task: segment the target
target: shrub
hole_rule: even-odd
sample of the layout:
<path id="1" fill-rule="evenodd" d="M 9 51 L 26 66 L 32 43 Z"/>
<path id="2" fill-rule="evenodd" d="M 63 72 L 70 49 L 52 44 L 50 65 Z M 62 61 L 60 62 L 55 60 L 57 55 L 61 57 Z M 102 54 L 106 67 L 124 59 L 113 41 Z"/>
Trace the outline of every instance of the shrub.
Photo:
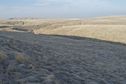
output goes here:
<path id="1" fill-rule="evenodd" d="M 2 61 L 6 59 L 7 57 L 1 50 L 0 52 L 0 61 Z"/>
<path id="2" fill-rule="evenodd" d="M 24 63 L 29 62 L 30 58 L 29 60 L 29 57 L 28 57 L 23 54 L 18 54 L 15 56 L 15 60 L 20 63 Z"/>

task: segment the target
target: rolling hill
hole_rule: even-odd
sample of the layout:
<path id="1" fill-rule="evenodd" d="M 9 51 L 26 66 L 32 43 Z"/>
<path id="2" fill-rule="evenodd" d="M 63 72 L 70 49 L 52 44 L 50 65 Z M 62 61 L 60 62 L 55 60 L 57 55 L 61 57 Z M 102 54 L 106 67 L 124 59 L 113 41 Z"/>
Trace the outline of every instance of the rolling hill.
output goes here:
<path id="1" fill-rule="evenodd" d="M 103 17 L 101 18 L 96 18 L 84 20 L 76 19 L 58 19 L 54 20 L 46 19 L 47 20 L 41 19 L 23 19 L 1 20 L 0 23 L 0 84 L 126 84 L 126 43 L 125 33 L 126 29 L 125 27 L 126 21 L 126 17 Z"/>

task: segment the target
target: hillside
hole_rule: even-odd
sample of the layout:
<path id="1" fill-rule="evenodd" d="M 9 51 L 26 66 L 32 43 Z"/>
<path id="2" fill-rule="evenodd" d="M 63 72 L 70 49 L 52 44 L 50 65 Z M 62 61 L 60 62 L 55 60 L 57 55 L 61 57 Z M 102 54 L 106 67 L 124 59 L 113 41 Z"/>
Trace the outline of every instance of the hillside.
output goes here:
<path id="1" fill-rule="evenodd" d="M 36 19 L 21 19 L 1 20 L 0 23 L 0 84 L 125 84 L 126 82 L 126 40 L 125 36 L 126 28 L 126 17 L 102 17 L 100 18 L 94 18 L 85 20 L 75 19 Z"/>
<path id="2" fill-rule="evenodd" d="M 0 30 L 3 31 L 9 31 L 26 32 L 33 32 L 35 34 L 42 34 L 57 35 L 61 35 L 76 36 L 85 37 L 94 38 L 102 40 L 112 41 L 115 42 L 126 43 L 126 37 L 125 39 L 126 33 L 126 17 L 124 16 L 114 16 L 112 17 L 101 17 L 89 19 L 56 19 L 18 19 L 6 20 L 1 22 L 1 27 L 5 27 L 1 29 Z"/>
<path id="3" fill-rule="evenodd" d="M 59 36 L 37 35 L 31 34 L 33 33 L 13 32 L 0 32 L 0 53 L 1 51 L 0 58 L 0 71 L 1 69 L 0 78 L 0 83 L 3 84 L 110 84 L 125 84 L 126 80 L 125 81 L 126 67 L 126 61 L 125 57 L 126 53 L 126 45 L 119 44 L 108 42 L 106 42 L 94 39 L 85 38 L 77 37 Z"/>

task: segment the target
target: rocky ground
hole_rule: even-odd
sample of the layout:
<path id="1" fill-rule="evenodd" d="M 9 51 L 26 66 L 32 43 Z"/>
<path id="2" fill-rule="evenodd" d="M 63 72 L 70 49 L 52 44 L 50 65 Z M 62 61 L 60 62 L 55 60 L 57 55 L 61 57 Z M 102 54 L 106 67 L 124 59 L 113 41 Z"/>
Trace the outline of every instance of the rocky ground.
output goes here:
<path id="1" fill-rule="evenodd" d="M 39 35 L 35 35 L 31 33 L 23 32 L 0 32 L 0 84 L 126 84 L 126 45 L 124 44 L 108 42 L 98 40 L 94 39 L 77 37 L 67 36 L 59 36 Z"/>

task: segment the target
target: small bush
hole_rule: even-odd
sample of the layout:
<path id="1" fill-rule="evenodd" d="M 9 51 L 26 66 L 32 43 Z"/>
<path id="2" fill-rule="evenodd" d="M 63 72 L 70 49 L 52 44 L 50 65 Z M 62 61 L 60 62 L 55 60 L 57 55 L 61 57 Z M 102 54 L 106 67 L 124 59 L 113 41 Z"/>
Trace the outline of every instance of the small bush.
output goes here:
<path id="1" fill-rule="evenodd" d="M 4 53 L 0 51 L 0 61 L 2 61 L 6 59 L 7 57 Z"/>
<path id="2" fill-rule="evenodd" d="M 28 59 L 30 58 L 22 54 L 18 54 L 15 56 L 15 60 L 20 63 L 24 63 L 29 62 L 30 59 Z"/>

